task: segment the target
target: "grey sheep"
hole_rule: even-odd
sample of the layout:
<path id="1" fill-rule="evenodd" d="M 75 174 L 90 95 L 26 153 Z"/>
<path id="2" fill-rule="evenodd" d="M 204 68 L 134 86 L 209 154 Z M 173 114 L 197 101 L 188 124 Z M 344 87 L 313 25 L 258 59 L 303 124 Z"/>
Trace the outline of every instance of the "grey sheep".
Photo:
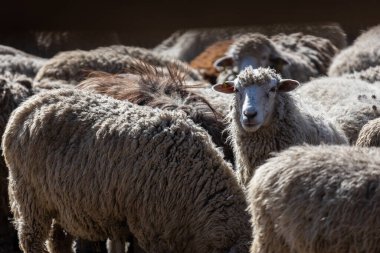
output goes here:
<path id="1" fill-rule="evenodd" d="M 143 105 L 168 110 L 179 110 L 185 112 L 189 118 L 206 130 L 211 136 L 213 141 L 218 147 L 222 147 L 226 160 L 233 162 L 233 155 L 232 148 L 226 140 L 228 134 L 224 131 L 227 126 L 224 120 L 223 114 L 217 112 L 212 105 L 208 102 L 209 98 L 201 96 L 195 92 L 196 87 L 188 85 L 184 74 L 180 69 L 181 66 L 176 63 L 170 64 L 165 68 L 159 68 L 143 62 L 138 61 L 131 64 L 128 69 L 126 74 L 115 75 L 107 74 L 93 74 L 94 77 L 85 80 L 76 86 L 80 89 L 92 90 L 97 93 L 107 95 L 120 100 L 125 100 L 139 105 Z"/>
<path id="2" fill-rule="evenodd" d="M 280 151 L 294 145 L 306 143 L 318 145 L 322 143 L 331 144 L 346 144 L 347 140 L 343 132 L 335 126 L 333 121 L 319 115 L 288 93 L 298 87 L 299 83 L 297 81 L 289 79 L 282 79 L 273 69 L 267 68 L 262 68 L 254 69 L 250 66 L 243 70 L 234 81 L 215 85 L 214 90 L 226 93 L 235 93 L 229 116 L 230 125 L 229 131 L 235 157 L 240 181 L 243 185 L 247 185 L 256 168 L 263 163 L 269 157 L 271 152 Z"/>
<path id="3" fill-rule="evenodd" d="M 284 253 L 357 253 L 362 252 L 373 253 L 380 252 L 380 232 L 379 228 L 380 206 L 380 148 L 364 148 L 345 146 L 335 146 L 321 145 L 319 146 L 304 146 L 292 147 L 276 155 L 259 168 L 250 182 L 247 194 L 254 228 L 253 239 L 251 253 L 265 253 L 269 252 Z"/>
<path id="4" fill-rule="evenodd" d="M 359 133 L 358 138 L 356 142 L 356 146 L 365 147 L 380 147 L 380 118 L 376 118 L 367 122 L 362 128 Z"/>
<path id="5" fill-rule="evenodd" d="M 214 43 L 220 41 L 238 38 L 240 36 L 247 33 L 259 33 L 271 36 L 280 33 L 290 34 L 298 32 L 319 37 L 325 38 L 331 41 L 336 48 L 341 49 L 346 46 L 346 34 L 338 24 L 334 23 L 326 23 L 324 24 L 281 24 L 262 26 L 234 27 L 217 28 L 197 29 L 182 31 L 178 31 L 174 33 L 160 44 L 156 46 L 153 50 L 163 55 L 165 55 L 187 62 L 189 62 L 202 52 L 209 46 Z"/>
<path id="6" fill-rule="evenodd" d="M 32 81 L 30 78 L 22 75 L 14 75 L 10 73 L 0 75 L 0 136 L 2 136 L 4 132 L 6 124 L 13 110 L 18 107 L 19 104 L 32 95 L 31 87 Z M 17 237 L 16 232 L 9 222 L 11 215 L 9 207 L 8 195 L 7 191 L 8 185 L 7 181 L 8 173 L 8 169 L 2 155 L 0 158 L 0 239 L 0 248 L 12 251 L 13 245 L 17 245 Z"/>
<path id="7" fill-rule="evenodd" d="M 138 59 L 159 67 L 164 67 L 168 64 L 172 63 L 176 60 L 170 58 L 161 56 L 147 49 L 117 45 L 116 46 L 102 47 L 88 51 L 79 50 L 63 52 L 58 54 L 49 60 L 38 72 L 33 85 L 36 86 L 53 81 L 59 81 L 70 84 L 75 85 L 86 78 L 91 71 L 100 71 L 110 73 L 122 73 L 130 64 Z M 183 72 L 188 73 L 190 78 L 194 80 L 202 80 L 202 78 L 196 70 L 191 69 L 191 67 L 184 63 L 179 62 L 176 64 L 180 65 Z"/>
<path id="8" fill-rule="evenodd" d="M 47 60 L 42 58 L 27 54 L 19 50 L 6 46 L 0 45 L 0 75 L 3 74 L 10 73 L 20 75 L 26 75 L 27 77 L 34 78 L 40 68 L 44 65 Z"/>
<path id="9" fill-rule="evenodd" d="M 142 107 L 101 95 L 74 89 L 60 89 L 54 91 L 41 93 L 29 99 L 14 111 L 7 125 L 2 142 L 5 159 L 9 169 L 9 192 L 11 209 L 14 214 L 21 247 L 27 253 L 47 252 L 43 243 L 48 240 L 48 248 L 57 250 L 56 243 L 49 234 L 53 218 L 58 231 L 62 228 L 70 235 L 91 240 L 99 240 L 107 238 L 124 240 L 130 232 L 134 234 L 142 248 L 148 252 L 248 252 L 250 243 L 251 231 L 245 196 L 229 164 L 225 162 L 206 132 L 180 113 Z"/>
<path id="10" fill-rule="evenodd" d="M 335 58 L 332 63 L 328 72 L 328 76 L 340 76 L 344 74 L 351 73 L 356 71 L 360 71 L 376 66 L 380 65 L 380 25 L 371 28 L 362 34 L 355 40 L 353 44 L 340 52 Z"/>
<path id="11" fill-rule="evenodd" d="M 378 66 L 370 67 L 367 69 L 360 71 L 355 71 L 351 73 L 343 74 L 342 77 L 350 79 L 357 79 L 365 81 L 371 83 L 380 82 L 380 65 Z"/>
<path id="12" fill-rule="evenodd" d="M 295 79 L 301 82 L 307 81 L 314 77 L 325 75 L 332 60 L 339 50 L 327 39 L 310 35 L 306 35 L 302 33 L 284 34 L 278 34 L 270 37 L 257 33 L 251 33 L 243 35 L 235 40 L 230 47 L 225 56 L 219 59 L 215 62 L 215 66 L 220 69 L 226 67 L 228 72 L 231 67 L 234 72 L 232 77 L 222 73 L 218 78 L 218 82 L 222 82 L 226 80 L 230 80 L 246 67 L 251 65 L 253 68 L 264 67 L 269 67 L 273 68 L 285 78 Z"/>
<path id="13" fill-rule="evenodd" d="M 348 79 L 341 77 L 325 77 L 323 78 L 316 79 L 302 85 L 296 92 L 302 98 L 309 103 L 309 106 L 322 111 L 329 117 L 334 119 L 339 126 L 344 132 L 351 144 L 355 144 L 358 137 L 359 132 L 364 125 L 370 120 L 380 117 L 380 87 L 360 80 Z"/>

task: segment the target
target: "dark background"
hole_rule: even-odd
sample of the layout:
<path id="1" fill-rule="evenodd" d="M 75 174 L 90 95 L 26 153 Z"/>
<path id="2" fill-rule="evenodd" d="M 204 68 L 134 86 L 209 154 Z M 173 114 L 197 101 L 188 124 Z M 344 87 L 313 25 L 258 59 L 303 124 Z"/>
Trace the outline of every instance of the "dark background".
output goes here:
<path id="1" fill-rule="evenodd" d="M 163 0 L 159 1 L 118 0 L 104 1 L 77 1 L 73 0 L 55 1 L 11 0 L 13 1 L 2 1 L 0 8 L 0 33 L 5 34 L 21 32 L 32 30 L 89 30 L 118 31 L 128 35 L 133 44 L 140 44 L 144 46 L 153 46 L 178 29 L 206 27 L 239 26 L 258 24 L 293 23 L 328 22 L 336 22 L 340 23 L 350 39 L 356 37 L 361 30 L 373 25 L 380 23 L 380 1 L 373 0 L 359 1 L 329 0 L 314 0 L 310 1 L 292 0 L 268 0 L 254 1 L 242 0 L 220 1 Z"/>

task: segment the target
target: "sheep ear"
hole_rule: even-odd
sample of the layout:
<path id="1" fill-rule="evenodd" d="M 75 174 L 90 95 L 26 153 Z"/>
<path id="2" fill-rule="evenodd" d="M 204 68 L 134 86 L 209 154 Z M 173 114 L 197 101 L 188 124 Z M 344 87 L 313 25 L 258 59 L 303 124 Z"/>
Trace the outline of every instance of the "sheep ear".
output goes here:
<path id="1" fill-rule="evenodd" d="M 300 85 L 298 81 L 290 79 L 281 79 L 278 86 L 277 91 L 280 92 L 287 92 L 291 91 L 295 89 Z"/>
<path id="2" fill-rule="evenodd" d="M 227 67 L 232 67 L 233 65 L 233 58 L 230 56 L 226 56 L 222 57 L 218 59 L 214 62 L 214 67 L 218 70 L 220 70 Z"/>
<path id="3" fill-rule="evenodd" d="M 235 90 L 234 83 L 233 81 L 227 81 L 225 82 L 220 84 L 216 84 L 213 86 L 212 87 L 213 90 L 218 92 L 225 93 L 229 94 L 234 93 Z"/>
<path id="4" fill-rule="evenodd" d="M 276 71 L 280 73 L 282 72 L 284 67 L 290 64 L 287 60 L 279 56 L 275 56 L 270 59 L 271 65 L 271 67 L 275 69 Z"/>

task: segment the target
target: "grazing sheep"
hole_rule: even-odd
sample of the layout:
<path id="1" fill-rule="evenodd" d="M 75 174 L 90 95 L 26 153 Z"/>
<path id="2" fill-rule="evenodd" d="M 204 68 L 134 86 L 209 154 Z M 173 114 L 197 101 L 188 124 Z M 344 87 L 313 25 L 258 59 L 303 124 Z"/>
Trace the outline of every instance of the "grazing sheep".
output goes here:
<path id="1" fill-rule="evenodd" d="M 203 52 L 196 57 L 190 62 L 190 66 L 196 69 L 198 69 L 205 79 L 210 81 L 211 83 L 215 84 L 217 78 L 219 74 L 218 70 L 215 68 L 214 63 L 217 59 L 221 58 L 227 51 L 229 47 L 233 42 L 233 40 L 228 40 L 224 41 L 219 41 L 206 48 Z"/>
<path id="2" fill-rule="evenodd" d="M 38 71 L 45 63 L 46 59 L 41 58 L 31 55 L 25 53 L 19 50 L 6 46 L 0 45 L 0 75 L 5 74 L 9 72 L 13 74 L 21 75 L 25 75 L 28 77 L 34 78 Z"/>
<path id="3" fill-rule="evenodd" d="M 251 252 L 256 253 L 272 252 L 283 253 L 357 253 L 362 252 L 373 253 L 380 252 L 380 186 L 380 149 L 343 146 L 322 146 L 304 146 L 292 147 L 278 154 L 273 158 L 269 159 L 265 164 L 258 168 L 248 187 L 248 197 L 254 230 Z"/>
<path id="4" fill-rule="evenodd" d="M 305 143 L 312 144 L 346 144 L 347 142 L 343 132 L 336 128 L 333 123 L 311 111 L 307 106 L 294 99 L 288 92 L 294 90 L 299 84 L 297 81 L 289 79 L 282 79 L 273 69 L 267 68 L 262 68 L 254 69 L 250 66 L 243 70 L 234 81 L 215 85 L 214 90 L 226 93 L 235 93 L 229 117 L 230 121 L 229 130 L 233 146 L 234 154 L 236 158 L 236 165 L 241 181 L 245 186 L 253 175 L 256 168 L 263 163 L 269 157 L 271 152 L 280 151 L 294 145 Z"/>
<path id="5" fill-rule="evenodd" d="M 140 105 L 146 105 L 151 107 L 169 110 L 179 110 L 183 111 L 197 124 L 198 124 L 210 134 L 214 143 L 219 147 L 223 147 L 225 157 L 228 161 L 233 162 L 233 154 L 231 146 L 227 142 L 227 133 L 224 131 L 227 126 L 223 119 L 223 115 L 217 112 L 210 104 L 206 98 L 192 91 L 193 87 L 187 86 L 184 73 L 180 69 L 181 66 L 176 63 L 170 64 L 165 68 L 161 69 L 143 62 L 138 61 L 131 64 L 127 70 L 128 74 L 117 75 L 105 74 L 101 74 L 96 77 L 87 79 L 79 84 L 76 88 L 91 90 L 101 94 L 107 95 L 119 100 L 125 100 Z"/>
<path id="6" fill-rule="evenodd" d="M 61 81 L 65 83 L 76 85 L 81 81 L 85 79 L 89 72 L 94 71 L 101 71 L 109 73 L 119 73 L 124 71 L 131 63 L 137 59 L 139 59 L 156 66 L 163 67 L 176 61 L 170 58 L 161 56 L 146 49 L 134 47 L 120 46 L 101 47 L 94 50 L 86 51 L 78 50 L 59 53 L 48 61 L 39 71 L 35 79 L 34 86 L 38 86 L 44 83 L 48 83 L 52 81 Z M 184 63 L 178 62 L 178 64 L 183 72 L 187 73 L 194 80 L 202 80 L 202 78 L 196 70 L 191 69 L 191 67 Z"/>
<path id="7" fill-rule="evenodd" d="M 155 52 L 184 61 L 189 62 L 202 52 L 209 46 L 214 43 L 220 41 L 233 39 L 247 33 L 259 33 L 271 36 L 280 33 L 290 34 L 292 33 L 301 32 L 304 34 L 312 35 L 330 40 L 339 50 L 346 46 L 346 35 L 340 26 L 335 23 L 326 23 L 324 24 L 303 24 L 299 25 L 291 24 L 280 24 L 264 26 L 236 27 L 215 28 L 207 29 L 197 29 L 185 31 L 178 31 L 174 33 L 167 39 L 153 49 Z"/>
<path id="8" fill-rule="evenodd" d="M 360 71 L 376 66 L 380 65 L 380 25 L 378 25 L 369 29 L 357 38 L 351 46 L 341 51 L 335 58 L 332 63 L 328 72 L 329 76 L 340 76 L 344 74 L 352 73 L 356 71 Z"/>
<path id="9" fill-rule="evenodd" d="M 356 142 L 356 146 L 365 147 L 372 147 L 372 146 L 376 147 L 380 147 L 380 118 L 376 118 L 376 119 L 368 121 L 362 128 L 359 133 L 359 134 L 358 138 Z"/>
<path id="10" fill-rule="evenodd" d="M 215 62 L 215 66 L 220 69 L 223 68 L 232 68 L 237 74 L 248 66 L 255 68 L 262 67 L 269 67 L 273 68 L 285 78 L 291 78 L 303 82 L 307 81 L 311 78 L 326 74 L 332 59 L 338 50 L 330 41 L 324 38 L 298 33 L 288 34 L 290 35 L 281 34 L 275 35 L 270 38 L 264 35 L 256 33 L 250 33 L 237 38 L 231 46 L 225 56 L 220 58 Z M 222 75 L 222 78 L 218 78 L 218 82 L 224 82 L 226 77 Z"/>
<path id="11" fill-rule="evenodd" d="M 325 77 L 323 78 L 315 79 L 301 86 L 296 92 L 301 97 L 308 102 L 311 107 L 324 111 L 328 117 L 333 118 L 345 133 L 351 144 L 355 144 L 358 137 L 359 132 L 364 125 L 370 120 L 380 117 L 380 87 L 360 80 L 348 79 L 341 77 Z"/>
<path id="12" fill-rule="evenodd" d="M 11 73 L 7 73 L 0 76 L 0 136 L 2 136 L 4 132 L 6 124 L 13 110 L 24 100 L 31 95 L 31 88 L 32 80 L 26 76 L 20 75 L 12 75 Z M 9 222 L 11 215 L 9 205 L 7 189 L 8 185 L 7 183 L 8 169 L 2 156 L 0 158 L 0 239 L 0 248 L 7 249 L 9 253 L 17 248 L 17 237 L 16 232 Z"/>
<path id="13" fill-rule="evenodd" d="M 45 252 L 44 242 L 48 237 L 52 219 L 72 236 L 93 240 L 110 239 L 125 239 L 131 231 L 146 252 L 248 252 L 251 230 L 245 196 L 237 181 L 230 165 L 224 161 L 220 152 L 216 149 L 209 136 L 203 129 L 197 126 L 182 113 L 178 113 L 134 105 L 105 96 L 74 89 L 61 89 L 35 95 L 15 110 L 10 119 L 3 137 L 2 145 L 6 162 L 9 168 L 9 190 L 10 202 L 22 249 L 28 253 Z M 56 243 L 50 237 L 49 248 Z"/>
<path id="14" fill-rule="evenodd" d="M 350 79 L 357 79 L 365 81 L 371 83 L 380 82 L 380 64 L 379 66 L 371 67 L 370 67 L 367 69 L 360 71 L 355 71 L 351 73 L 347 74 L 343 74 L 342 77 Z"/>

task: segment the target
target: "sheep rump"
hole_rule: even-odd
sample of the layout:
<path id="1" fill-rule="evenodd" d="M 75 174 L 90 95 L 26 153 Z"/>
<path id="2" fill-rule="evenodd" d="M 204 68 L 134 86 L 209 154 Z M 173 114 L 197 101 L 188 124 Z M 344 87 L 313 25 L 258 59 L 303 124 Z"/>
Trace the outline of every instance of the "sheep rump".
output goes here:
<path id="1" fill-rule="evenodd" d="M 251 252 L 302 253 L 300 252 L 317 253 L 380 252 L 380 232 L 379 228 L 380 206 L 380 153 L 378 149 L 352 147 L 344 146 L 322 146 L 306 146 L 292 147 L 278 154 L 273 158 L 269 159 L 267 163 L 257 169 L 256 173 L 249 185 L 248 198 L 254 229 Z"/>
<path id="2" fill-rule="evenodd" d="M 140 245 L 148 252 L 220 252 L 224 252 L 236 244 L 238 252 L 247 252 L 251 230 L 244 196 L 230 167 L 215 148 L 206 132 L 180 114 L 141 107 L 104 96 L 71 89 L 62 89 L 37 95 L 25 102 L 12 115 L 4 135 L 2 145 L 6 161 L 10 170 L 9 191 L 11 207 L 15 217 L 21 245 L 37 252 L 43 252 L 43 241 L 47 239 L 52 218 L 71 235 L 89 240 L 114 239 L 124 239 L 131 231 L 136 237 Z"/>

